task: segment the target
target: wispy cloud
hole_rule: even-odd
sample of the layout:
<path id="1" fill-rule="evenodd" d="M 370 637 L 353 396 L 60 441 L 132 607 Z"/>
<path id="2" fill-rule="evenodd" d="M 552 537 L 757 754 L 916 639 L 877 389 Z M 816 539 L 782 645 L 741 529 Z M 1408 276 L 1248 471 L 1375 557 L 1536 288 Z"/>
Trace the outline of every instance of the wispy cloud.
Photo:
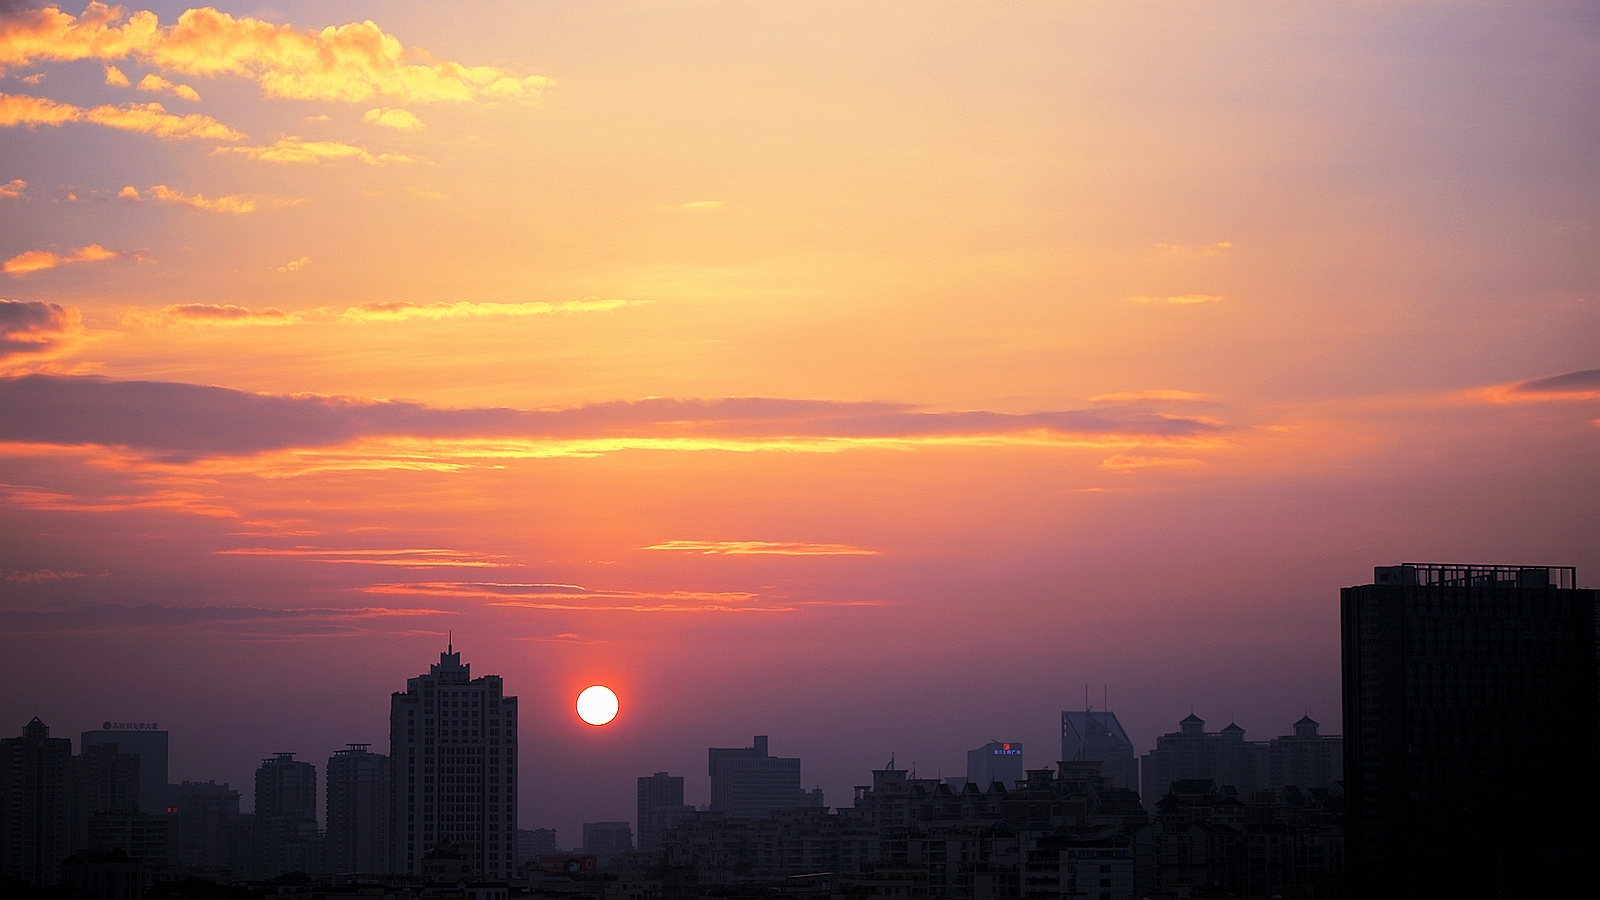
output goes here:
<path id="1" fill-rule="evenodd" d="M 0 623 L 11 633 L 121 631 L 129 629 L 181 629 L 185 633 L 249 636 L 260 635 L 306 636 L 327 635 L 331 636 L 378 631 L 394 631 L 396 625 L 403 627 L 409 619 L 454 615 L 455 611 L 426 608 L 401 608 L 376 606 L 347 608 L 324 607 L 278 609 L 255 606 L 182 606 L 151 603 L 131 606 L 111 604 L 70 609 L 32 610 L 0 610 Z"/>
<path id="2" fill-rule="evenodd" d="M 92 244 L 63 253 L 43 249 L 25 251 L 5 261 L 0 267 L 0 271 L 18 277 L 75 263 L 96 262 L 117 258 L 123 255 L 120 251 L 109 250 L 97 244 Z"/>
<path id="3" fill-rule="evenodd" d="M 1196 247 L 1181 244 L 1161 243 L 1156 245 L 1156 249 L 1162 252 L 1175 255 L 1198 256 L 1218 256 L 1234 248 L 1232 242 L 1222 241 L 1213 244 Z"/>
<path id="4" fill-rule="evenodd" d="M 160 71 L 207 77 L 232 76 L 253 79 L 267 96 L 296 99 L 359 102 L 383 95 L 409 102 L 536 101 L 552 82 L 541 76 L 522 77 L 508 69 L 430 60 L 415 48 L 409 48 L 370 21 L 312 30 L 245 17 L 238 18 L 209 7 L 186 10 L 172 26 L 162 26 L 153 11 L 132 12 L 95 2 L 77 18 L 54 7 L 13 10 L 0 37 L 0 69 L 48 61 L 135 59 Z"/>
<path id="5" fill-rule="evenodd" d="M 682 204 L 679 208 L 690 210 L 711 210 L 723 208 L 725 205 L 725 201 L 715 200 L 704 200 L 700 201 L 693 201 Z"/>
<path id="6" fill-rule="evenodd" d="M 1200 401 L 1206 399 L 1206 394 L 1170 389 L 1149 389 L 1103 394 L 1089 398 L 1092 403 L 1125 403 L 1145 401 Z"/>
<path id="7" fill-rule="evenodd" d="M 156 311 L 127 309 L 118 318 L 123 325 L 146 327 L 161 327 L 179 325 L 235 327 L 242 326 L 295 324 L 301 320 L 297 316 L 271 307 L 254 309 L 228 304 L 189 303 L 169 305 Z"/>
<path id="8" fill-rule="evenodd" d="M 147 193 L 150 200 L 181 205 L 200 210 L 241 214 L 253 212 L 258 207 L 255 200 L 242 195 L 224 195 L 209 199 L 202 194 L 189 195 L 161 183 L 150 187 Z M 118 197 L 138 202 L 146 199 L 133 185 L 127 185 L 119 192 Z"/>
<path id="9" fill-rule="evenodd" d="M 775 555 L 798 556 L 834 556 L 847 555 L 862 556 L 879 555 L 881 551 L 866 549 L 845 544 L 825 543 L 747 541 L 715 541 L 671 540 L 648 546 L 642 549 L 664 551 L 675 551 L 714 555 Z"/>
<path id="10" fill-rule="evenodd" d="M 311 264 L 312 260 L 307 256 L 303 256 L 277 267 L 276 271 L 287 273 L 297 272 Z"/>
<path id="11" fill-rule="evenodd" d="M 0 568 L 0 580 L 10 583 L 17 583 L 34 584 L 90 577 L 85 573 L 67 570 L 58 571 L 47 569 L 27 571 L 4 568 Z"/>
<path id="12" fill-rule="evenodd" d="M 362 119 L 364 123 L 377 125 L 383 127 L 405 131 L 421 129 L 424 125 L 419 118 L 407 110 L 395 108 L 382 107 L 367 110 Z"/>
<path id="13" fill-rule="evenodd" d="M 631 301 L 616 299 L 584 299 L 552 303 L 541 301 L 514 303 L 482 302 L 440 302 L 428 304 L 418 304 L 401 301 L 367 303 L 345 310 L 340 316 L 343 320 L 356 322 L 377 321 L 403 321 L 415 319 L 438 320 L 452 318 L 491 316 L 526 316 L 565 313 L 608 311 L 630 305 Z"/>
<path id="14" fill-rule="evenodd" d="M 160 489 L 141 494 L 122 494 L 93 497 L 85 497 L 23 485 L 0 484 L 0 500 L 18 508 L 38 511 L 107 513 L 140 510 L 166 511 L 217 518 L 230 518 L 238 516 L 232 509 L 222 504 L 218 498 L 195 491 Z"/>
<path id="15" fill-rule="evenodd" d="M 1117 454 L 1106 459 L 1097 467 L 1110 472 L 1126 473 L 1138 469 L 1157 468 L 1182 468 L 1203 465 L 1203 461 L 1198 459 Z"/>
<path id="16" fill-rule="evenodd" d="M 1511 403 L 1586 400 L 1600 398 L 1600 369 L 1590 369 L 1507 384 L 1490 386 L 1474 392 L 1479 398 L 1495 403 Z"/>
<path id="17" fill-rule="evenodd" d="M 0 126 L 59 126 L 67 123 L 84 122 L 111 128 L 144 133 L 165 139 L 242 140 L 245 135 L 203 114 L 179 115 L 167 112 L 160 103 L 132 104 L 121 106 L 104 105 L 88 109 L 28 95 L 0 94 Z"/>
<path id="18" fill-rule="evenodd" d="M 217 154 L 236 153 L 252 159 L 284 164 L 299 163 L 317 163 L 353 159 L 372 165 L 385 165 L 391 163 L 409 163 L 413 161 L 412 157 L 395 153 L 373 153 L 363 148 L 337 141 L 308 141 L 296 136 L 282 138 L 270 145 L 219 147 L 212 152 Z"/>
<path id="19" fill-rule="evenodd" d="M 1145 304 L 1191 305 L 1219 302 L 1225 299 L 1223 295 L 1199 294 L 1187 294 L 1172 296 L 1136 296 L 1128 298 L 1130 301 Z"/>
<path id="20" fill-rule="evenodd" d="M 424 582 L 374 585 L 362 589 L 370 594 L 409 595 L 484 601 L 486 606 L 556 611 L 606 612 L 765 613 L 796 611 L 793 604 L 764 602 L 758 595 L 748 592 L 594 590 L 574 585 L 477 582 Z"/>
<path id="21" fill-rule="evenodd" d="M 480 568 L 495 568 L 507 565 L 503 556 L 444 549 L 335 549 L 301 546 L 289 548 L 235 548 L 216 551 L 218 555 L 277 557 L 324 563 L 369 565 L 416 568 L 451 567 Z"/>

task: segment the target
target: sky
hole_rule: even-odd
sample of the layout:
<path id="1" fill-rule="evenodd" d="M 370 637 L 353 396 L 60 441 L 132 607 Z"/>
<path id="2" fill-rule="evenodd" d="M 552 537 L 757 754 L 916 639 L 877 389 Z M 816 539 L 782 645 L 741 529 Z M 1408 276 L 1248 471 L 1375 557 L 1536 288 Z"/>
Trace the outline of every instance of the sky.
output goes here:
<path id="1" fill-rule="evenodd" d="M 386 747 L 388 699 L 452 642 L 476 674 L 499 674 L 521 703 L 521 828 L 552 827 L 572 847 L 584 821 L 631 820 L 637 775 L 684 774 L 689 803 L 709 802 L 705 749 L 767 736 L 836 807 L 891 758 L 926 775 L 965 775 L 965 751 L 992 739 L 1022 742 L 1030 767 L 1056 762 L 1060 710 L 1109 702 L 1143 754 L 1188 712 L 1266 740 L 1305 714 L 1340 732 L 1338 591 L 1400 561 L 1576 566 L 1581 587 L 1600 581 L 1600 12 L 1590 3 L 478 3 L 312 3 L 51 7 L 0 3 L 0 657 L 0 732 L 15 734 L 37 714 L 61 737 L 116 721 L 156 721 L 171 732 L 171 778 L 250 784 L 260 759 L 287 750 L 321 765 L 349 741 Z M 617 690 L 621 714 L 598 729 L 576 719 L 573 700 L 590 683 Z"/>

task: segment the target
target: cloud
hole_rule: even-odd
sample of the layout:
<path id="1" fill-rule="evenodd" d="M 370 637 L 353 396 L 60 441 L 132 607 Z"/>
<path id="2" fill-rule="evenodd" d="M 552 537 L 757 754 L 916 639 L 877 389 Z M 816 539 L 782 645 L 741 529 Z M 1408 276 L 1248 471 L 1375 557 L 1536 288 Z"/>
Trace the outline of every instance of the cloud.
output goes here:
<path id="1" fill-rule="evenodd" d="M 127 12 L 93 1 L 78 18 L 53 7 L 20 10 L 7 16 L 0 30 L 0 70 L 45 61 L 134 59 L 163 72 L 205 77 L 232 76 L 253 79 L 267 96 L 295 99 L 358 102 L 382 96 L 409 102 L 536 101 L 553 82 L 541 76 L 521 77 L 509 69 L 432 60 L 415 48 L 408 48 L 371 21 L 328 27 L 316 32 L 246 17 L 237 18 L 209 7 L 186 10 L 171 26 L 162 26 L 153 11 Z"/>
<path id="2" fill-rule="evenodd" d="M 311 264 L 311 259 L 307 256 L 303 256 L 275 268 L 277 271 L 288 273 L 297 272 Z"/>
<path id="3" fill-rule="evenodd" d="M 212 304 L 192 303 L 170 305 L 153 312 L 136 309 L 127 310 L 118 319 L 124 325 L 148 327 L 163 327 L 177 325 L 220 326 L 288 325 L 302 321 L 298 316 L 271 307 L 254 309 L 228 304 Z"/>
<path id="4" fill-rule="evenodd" d="M 584 299 L 551 303 L 540 301 L 513 303 L 479 302 L 441 302 L 429 304 L 417 304 L 401 301 L 367 303 L 346 310 L 339 315 L 342 320 L 356 322 L 379 321 L 405 321 L 415 319 L 437 320 L 451 318 L 494 316 L 522 316 L 564 313 L 607 311 L 630 305 L 630 301 L 615 299 Z"/>
<path id="5" fill-rule="evenodd" d="M 240 140 L 247 136 L 208 116 L 200 114 L 179 115 L 168 113 L 160 103 L 130 104 L 121 107 L 105 105 L 88 109 L 28 95 L 0 94 L 0 126 L 41 125 L 59 126 L 69 122 L 85 122 L 111 128 L 149 134 L 164 139 Z"/>
<path id="6" fill-rule="evenodd" d="M 1221 295 L 1195 294 L 1160 297 L 1156 296 L 1136 296 L 1128 298 L 1132 302 L 1147 304 L 1189 305 L 1219 302 L 1226 298 Z"/>
<path id="7" fill-rule="evenodd" d="M 1157 249 L 1170 254 L 1183 255 L 1215 256 L 1220 255 L 1232 249 L 1234 245 L 1228 241 L 1222 241 L 1196 249 L 1180 244 L 1161 243 L 1157 245 Z"/>
<path id="8" fill-rule="evenodd" d="M 865 549 L 844 544 L 787 542 L 743 541 L 708 541 L 674 540 L 648 546 L 645 550 L 678 551 L 714 555 L 781 555 L 804 556 L 879 555 L 880 551 Z"/>
<path id="9" fill-rule="evenodd" d="M 348 608 L 300 608 L 278 609 L 250 606 L 173 606 L 152 603 L 133 606 L 111 604 L 69 609 L 0 611 L 0 620 L 9 633 L 120 631 L 131 629 L 181 629 L 186 633 L 206 633 L 228 635 L 338 635 L 393 629 L 379 627 L 384 623 L 404 624 L 408 619 L 457 614 L 449 610 L 371 606 Z"/>
<path id="10" fill-rule="evenodd" d="M 161 489 L 142 494 L 112 495 L 89 498 L 62 493 L 24 485 L 0 484 L 0 499 L 16 508 L 51 512 L 88 512 L 101 513 L 137 510 L 158 510 L 221 518 L 232 518 L 238 516 L 233 510 L 220 504 L 217 498 L 191 491 Z"/>
<path id="11" fill-rule="evenodd" d="M 87 336 L 79 309 L 36 300 L 26 301 L 0 299 L 0 372 L 21 370 L 68 354 Z"/>
<path id="12" fill-rule="evenodd" d="M 21 179 L 14 179 L 9 182 L 4 184 L 0 184 L 0 199 L 19 200 L 27 187 L 27 183 Z"/>
<path id="13" fill-rule="evenodd" d="M 202 99 L 196 90 L 186 84 L 176 84 L 155 74 L 147 74 L 137 86 L 142 91 L 158 93 L 169 93 L 182 99 L 198 102 Z"/>
<path id="14" fill-rule="evenodd" d="M 123 255 L 120 251 L 109 250 L 97 244 L 92 244 L 61 254 L 47 250 L 29 250 L 15 256 L 0 265 L 0 271 L 18 277 L 22 277 L 34 272 L 46 270 L 73 263 L 94 262 L 116 258 Z"/>
<path id="15" fill-rule="evenodd" d="M 298 137 L 284 137 L 270 145 L 252 146 L 218 147 L 213 153 L 238 153 L 252 159 L 278 163 L 314 163 L 347 159 L 356 159 L 371 165 L 413 162 L 413 158 L 402 154 L 388 153 L 374 154 L 360 147 L 336 141 L 306 141 Z"/>
<path id="16" fill-rule="evenodd" d="M 106 65 L 104 71 L 104 83 L 111 86 L 122 87 L 130 86 L 131 82 L 123 72 L 116 66 Z"/>
<path id="17" fill-rule="evenodd" d="M 1098 467 L 1103 470 L 1124 473 L 1137 469 L 1152 468 L 1180 468 L 1204 464 L 1201 460 L 1189 458 L 1158 457 L 1118 454 L 1104 460 Z"/>
<path id="18" fill-rule="evenodd" d="M 503 556 L 473 553 L 447 549 L 331 549 L 300 546 L 291 548 L 238 548 L 215 551 L 219 555 L 236 555 L 292 558 L 306 561 L 326 563 L 390 566 L 413 568 L 449 567 L 494 568 L 505 565 Z"/>
<path id="19" fill-rule="evenodd" d="M 6 583 L 37 583 L 50 582 L 88 577 L 87 573 L 66 570 L 60 571 L 45 569 L 34 571 L 25 571 L 6 568 L 0 568 L 0 575 Z"/>
<path id="20" fill-rule="evenodd" d="M 256 200 L 240 195 L 228 195 L 212 198 L 208 198 L 201 194 L 188 195 L 162 184 L 149 187 L 150 198 L 162 202 L 178 204 L 201 210 L 241 214 L 252 212 L 257 208 Z M 124 187 L 117 197 L 140 201 L 144 199 L 136 188 L 130 185 Z"/>
<path id="21" fill-rule="evenodd" d="M 345 464 L 382 466 L 384 452 L 426 468 L 441 456 L 513 458 L 592 454 L 638 449 L 832 452 L 870 446 L 901 448 L 938 444 L 1115 447 L 1216 443 L 1226 428 L 1212 421 L 1127 407 L 1021 413 L 927 411 L 907 404 L 764 398 L 681 399 L 657 398 L 551 409 L 441 408 L 414 402 L 303 395 L 268 395 L 200 385 L 32 375 L 0 380 L 0 441 L 36 444 L 115 446 L 174 460 L 244 456 L 294 448 L 351 448 Z"/>
<path id="22" fill-rule="evenodd" d="M 709 210 L 722 208 L 726 205 L 724 201 L 693 201 L 682 204 L 679 208 L 691 210 Z"/>
<path id="23" fill-rule="evenodd" d="M 476 582 L 423 582 L 372 585 L 362 589 L 369 594 L 422 596 L 463 600 L 480 600 L 493 607 L 561 611 L 734 613 L 791 612 L 798 608 L 792 604 L 778 605 L 763 601 L 754 593 L 742 592 L 591 590 L 577 585 Z"/>
<path id="24" fill-rule="evenodd" d="M 1474 392 L 1481 399 L 1496 403 L 1508 403 L 1583 400 L 1600 398 L 1600 369 L 1590 369 L 1484 388 Z"/>
<path id="25" fill-rule="evenodd" d="M 399 130 L 415 130 L 424 127 L 420 119 L 408 111 L 401 109 L 384 107 L 380 108 L 369 109 L 363 116 L 362 122 Z"/>
<path id="26" fill-rule="evenodd" d="M 43 82 L 47 78 L 47 73 L 43 72 L 39 72 L 31 75 L 20 78 L 24 83 L 32 85 L 37 85 Z"/>
<path id="27" fill-rule="evenodd" d="M 1089 398 L 1090 402 L 1099 403 L 1112 402 L 1123 403 L 1143 401 L 1200 401 L 1206 398 L 1205 394 L 1169 389 L 1149 389 L 1145 390 L 1112 393 L 1099 395 Z"/>

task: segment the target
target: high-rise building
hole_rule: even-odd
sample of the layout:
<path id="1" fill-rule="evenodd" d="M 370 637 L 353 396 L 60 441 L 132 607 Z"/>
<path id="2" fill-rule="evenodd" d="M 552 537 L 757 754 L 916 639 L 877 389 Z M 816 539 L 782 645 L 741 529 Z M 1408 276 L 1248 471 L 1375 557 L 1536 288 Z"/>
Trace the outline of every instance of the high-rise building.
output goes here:
<path id="1" fill-rule="evenodd" d="M 557 842 L 556 829 L 540 828 L 538 829 L 519 829 L 515 831 L 515 864 L 520 867 L 524 863 L 531 862 L 541 855 L 552 855 L 560 852 Z"/>
<path id="2" fill-rule="evenodd" d="M 979 791 L 987 791 L 992 783 L 1000 782 L 1008 791 L 1027 778 L 1024 766 L 1022 744 L 1018 742 L 1001 742 L 991 741 L 982 747 L 967 752 L 967 781 L 978 786 Z"/>
<path id="3" fill-rule="evenodd" d="M 1181 730 L 1158 737 L 1156 748 L 1141 758 L 1141 799 L 1147 809 L 1155 809 L 1174 781 L 1212 779 L 1220 786 L 1234 787 L 1242 796 L 1265 788 L 1268 777 L 1268 743 L 1244 741 L 1245 730 L 1234 722 L 1215 733 L 1205 732 L 1203 719 L 1192 713 L 1179 722 Z"/>
<path id="4" fill-rule="evenodd" d="M 427 674 L 408 679 L 406 691 L 391 695 L 392 832 L 394 836 L 391 867 L 402 874 L 418 874 L 425 854 L 442 845 L 466 846 L 477 874 L 496 879 L 509 878 L 514 872 L 517 811 L 517 697 L 504 695 L 502 677 L 490 674 L 473 679 L 451 646 Z"/>
<path id="5" fill-rule="evenodd" d="M 1269 742 L 1268 787 L 1275 789 L 1292 786 L 1308 789 L 1326 788 L 1342 779 L 1343 759 L 1343 743 L 1341 735 L 1319 735 L 1319 723 L 1306 714 L 1294 724 L 1294 734 L 1277 737 Z"/>
<path id="6" fill-rule="evenodd" d="M 1086 706 L 1084 711 L 1062 711 L 1061 761 L 1101 761 L 1101 774 L 1115 787 L 1136 791 L 1140 788 L 1138 776 L 1138 760 L 1133 744 L 1114 713 L 1108 710 L 1094 711 Z"/>
<path id="7" fill-rule="evenodd" d="M 603 861 L 634 850 L 631 830 L 628 822 L 599 822 L 582 824 L 583 841 L 582 852 L 600 857 Z"/>
<path id="8" fill-rule="evenodd" d="M 171 804 L 177 815 L 179 836 L 179 864 L 191 872 L 226 882 L 245 871 L 249 848 L 243 846 L 244 836 L 240 807 L 240 794 L 226 783 L 185 781 L 170 788 Z"/>
<path id="9" fill-rule="evenodd" d="M 684 778 L 680 776 L 671 776 L 666 772 L 658 772 L 651 776 L 641 776 L 637 778 L 637 820 L 638 848 L 641 852 L 654 853 L 660 849 L 661 829 L 675 826 L 691 808 L 684 805 Z"/>
<path id="10" fill-rule="evenodd" d="M 168 760 L 169 732 L 158 729 L 158 723 L 126 722 L 105 721 L 101 730 L 81 732 L 80 753 L 88 751 L 92 747 L 104 744 L 116 745 L 117 752 L 138 755 L 138 812 L 146 814 L 162 814 L 168 810 Z"/>
<path id="11" fill-rule="evenodd" d="M 329 758 L 326 774 L 326 828 L 327 866 L 333 873 L 357 873 L 385 875 L 390 873 L 391 830 L 391 763 L 387 756 L 368 752 L 369 743 L 352 743 Z"/>
<path id="12" fill-rule="evenodd" d="M 49 729 L 36 715 L 25 727 L 21 737 L 0 740 L 0 877 L 17 877 L 35 886 L 53 885 L 61 880 L 60 864 L 70 853 L 70 792 L 72 757 L 70 739 L 49 737 Z"/>
<path id="13" fill-rule="evenodd" d="M 316 770 L 313 764 L 295 760 L 293 753 L 279 752 L 264 761 L 255 774 L 255 818 L 258 874 L 269 878 L 292 872 L 319 873 L 323 867 L 321 857 L 322 846 L 316 814 Z"/>
<path id="14" fill-rule="evenodd" d="M 804 801 L 800 778 L 801 761 L 797 758 L 776 758 L 768 755 L 768 735 L 757 735 L 751 748 L 708 748 L 711 783 L 711 810 L 739 817 L 762 818 L 773 810 L 799 808 Z"/>
<path id="15" fill-rule="evenodd" d="M 1349 896 L 1546 897 L 1587 895 L 1593 834 L 1585 827 L 1558 826 L 1559 812 L 1594 809 L 1600 730 L 1597 726 L 1596 590 L 1577 589 L 1575 568 L 1404 563 L 1375 569 L 1374 583 L 1341 590 L 1346 825 Z"/>

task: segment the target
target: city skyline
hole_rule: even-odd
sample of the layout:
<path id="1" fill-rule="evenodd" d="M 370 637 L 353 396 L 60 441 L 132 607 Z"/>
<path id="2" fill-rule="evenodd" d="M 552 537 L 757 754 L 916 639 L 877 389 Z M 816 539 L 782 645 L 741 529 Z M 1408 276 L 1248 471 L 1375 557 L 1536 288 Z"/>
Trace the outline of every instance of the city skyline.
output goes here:
<path id="1" fill-rule="evenodd" d="M 0 3 L 0 659 L 0 719 L 12 733 L 37 714 L 60 737 L 136 721 L 170 728 L 170 778 L 250 784 L 258 761 L 284 751 L 318 765 L 352 742 L 388 747 L 390 695 L 452 644 L 519 699 L 519 824 L 556 827 L 570 846 L 583 822 L 632 820 L 637 776 L 683 774 L 687 803 L 709 803 L 705 751 L 766 736 L 834 806 L 890 758 L 926 777 L 964 774 L 966 752 L 993 739 L 1021 743 L 1029 766 L 1050 766 L 1069 711 L 1104 704 L 1141 754 L 1189 714 L 1271 741 L 1308 715 L 1331 734 L 1341 718 L 1339 591 L 1408 560 L 1575 566 L 1583 587 L 1600 566 L 1600 197 L 1600 51 L 1592 3 L 1226 4 L 486 3 L 447 13 L 428 3 L 87 4 Z M 572 702 L 590 684 L 616 690 L 620 713 L 601 728 L 578 721 Z"/>

